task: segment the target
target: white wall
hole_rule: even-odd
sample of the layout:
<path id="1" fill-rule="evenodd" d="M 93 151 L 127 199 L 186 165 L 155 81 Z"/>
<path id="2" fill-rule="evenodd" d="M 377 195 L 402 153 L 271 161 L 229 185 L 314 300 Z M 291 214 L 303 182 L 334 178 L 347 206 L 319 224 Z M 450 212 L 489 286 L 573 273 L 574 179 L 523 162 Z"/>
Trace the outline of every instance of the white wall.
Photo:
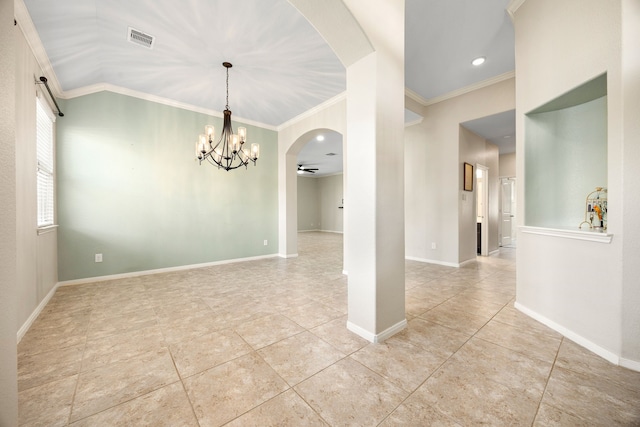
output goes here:
<path id="1" fill-rule="evenodd" d="M 636 0 L 622 0 L 622 45 L 628 47 L 622 51 L 622 75 L 624 152 L 623 163 L 623 191 L 624 197 L 623 224 L 625 236 L 623 243 L 622 317 L 622 347 L 621 354 L 623 363 L 630 365 L 629 361 L 636 361 L 635 369 L 640 371 L 640 309 L 640 288 L 638 279 L 640 275 L 640 223 L 637 219 L 637 215 L 640 210 L 640 192 L 638 188 L 640 156 L 640 101 L 640 49 L 637 49 L 637 42 L 640 38 L 640 3 Z"/>
<path id="2" fill-rule="evenodd" d="M 298 231 L 304 231 L 319 230 L 321 219 L 320 209 L 319 180 L 315 178 L 299 176 L 297 178 L 297 215 Z"/>
<path id="3" fill-rule="evenodd" d="M 343 198 L 343 174 L 318 177 L 310 177 L 298 176 L 297 181 L 297 196 L 298 204 L 297 209 L 298 227 L 298 231 L 310 231 L 312 230 L 343 233 L 343 209 L 339 209 L 338 206 L 343 206 L 342 202 Z"/>
<path id="4" fill-rule="evenodd" d="M 516 177 L 516 153 L 509 153 L 507 154 L 503 154 L 499 156 L 499 167 L 500 177 Z"/>
<path id="5" fill-rule="evenodd" d="M 323 231 L 343 233 L 343 215 L 344 209 L 340 209 L 339 206 L 343 206 L 342 200 L 344 199 L 343 186 L 343 174 L 337 174 L 318 178 L 320 205 L 320 229 Z"/>
<path id="6" fill-rule="evenodd" d="M 18 28 L 14 27 L 10 17 L 14 16 L 13 0 L 0 0 L 0 14 L 3 18 L 0 27 L 0 76 L 0 97 L 1 101 L 0 106 L 0 350 L 0 426 L 14 426 L 18 424 L 17 366 L 16 333 L 17 311 L 16 306 L 18 293 L 16 267 L 16 170 L 15 161 L 16 139 L 15 82 L 16 78 L 15 45 L 16 36 L 19 32 Z"/>
<path id="7" fill-rule="evenodd" d="M 513 78 L 422 108 L 420 114 L 425 117 L 424 122 L 405 128 L 405 232 L 406 254 L 409 258 L 453 265 L 458 265 L 461 261 L 460 243 L 475 245 L 476 238 L 475 231 L 471 234 L 467 231 L 460 235 L 459 228 L 460 215 L 458 211 L 463 208 L 462 192 L 462 164 L 465 160 L 460 154 L 460 123 L 513 109 L 515 105 L 515 82 Z M 496 152 L 495 159 L 489 167 L 498 173 L 498 160 Z M 431 242 L 436 243 L 436 249 L 431 249 Z"/>
<path id="8" fill-rule="evenodd" d="M 516 57 L 517 68 L 516 85 L 517 100 L 516 104 L 517 153 L 525 153 L 524 114 L 591 79 L 606 72 L 608 104 L 607 123 L 607 177 L 609 192 L 608 232 L 614 235 L 610 244 L 522 232 L 518 232 L 517 289 L 517 307 L 545 322 L 573 339 L 613 361 L 640 368 L 640 338 L 637 309 L 640 304 L 636 267 L 640 254 L 637 242 L 640 238 L 636 217 L 640 207 L 637 192 L 631 183 L 639 181 L 637 124 L 632 124 L 640 114 L 637 98 L 637 68 L 629 75 L 622 75 L 622 13 L 620 1 L 580 0 L 538 0 L 525 2 L 515 11 Z M 631 16 L 631 28 L 637 27 L 638 3 L 624 1 Z M 523 178 L 517 181 L 519 207 L 526 203 Z M 632 57 L 632 64 L 639 64 L 634 43 L 630 41 L 624 52 Z M 525 160 L 521 154 L 517 159 L 517 175 L 524 177 Z M 635 91 L 629 99 L 625 93 L 628 85 Z M 636 131 L 627 136 L 624 131 L 627 126 Z M 637 28 L 629 33 L 637 36 Z M 524 225 L 520 216 L 518 226 Z M 627 361 L 619 359 L 622 353 Z"/>

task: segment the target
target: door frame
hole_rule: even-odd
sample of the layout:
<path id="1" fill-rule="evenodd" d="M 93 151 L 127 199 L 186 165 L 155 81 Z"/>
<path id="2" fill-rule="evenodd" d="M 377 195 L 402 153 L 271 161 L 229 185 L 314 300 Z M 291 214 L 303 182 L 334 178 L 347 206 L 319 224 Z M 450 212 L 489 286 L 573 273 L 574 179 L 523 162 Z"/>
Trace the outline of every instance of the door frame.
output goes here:
<path id="1" fill-rule="evenodd" d="M 482 202 L 483 210 L 479 216 L 477 210 L 477 198 L 476 201 L 476 217 L 480 216 L 482 218 L 481 227 L 481 256 L 489 256 L 489 250 L 488 240 L 489 234 L 489 184 L 489 168 L 481 164 L 477 163 L 476 166 L 476 173 L 482 172 L 483 182 L 481 195 L 476 192 L 476 198 L 479 197 L 483 198 Z M 473 177 L 477 182 L 477 175 Z M 479 188 L 476 181 L 476 188 Z"/>

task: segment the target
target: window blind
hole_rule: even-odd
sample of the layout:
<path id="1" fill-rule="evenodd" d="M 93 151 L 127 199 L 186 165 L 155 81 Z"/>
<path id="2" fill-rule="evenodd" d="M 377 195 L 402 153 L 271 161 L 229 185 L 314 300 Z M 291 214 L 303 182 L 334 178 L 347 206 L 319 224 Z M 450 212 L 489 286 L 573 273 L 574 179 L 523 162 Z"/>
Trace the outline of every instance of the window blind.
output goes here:
<path id="1" fill-rule="evenodd" d="M 53 148 L 53 124 L 54 118 L 48 106 L 42 105 L 42 101 L 37 98 L 36 129 L 37 173 L 37 226 L 42 227 L 54 224 L 54 171 Z"/>

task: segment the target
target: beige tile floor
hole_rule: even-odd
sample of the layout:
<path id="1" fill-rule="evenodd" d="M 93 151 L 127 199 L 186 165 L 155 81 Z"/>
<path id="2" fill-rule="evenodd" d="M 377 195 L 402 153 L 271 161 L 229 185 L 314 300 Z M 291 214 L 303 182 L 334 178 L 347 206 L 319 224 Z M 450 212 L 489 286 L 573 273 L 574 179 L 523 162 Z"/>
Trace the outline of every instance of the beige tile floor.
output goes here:
<path id="1" fill-rule="evenodd" d="M 60 288 L 19 345 L 19 378 L 20 426 L 220 426 L 258 426 L 355 425 L 370 426 L 569 425 L 640 425 L 640 374 L 616 367 L 515 310 L 515 249 L 503 249 L 499 254 L 458 269 L 407 261 L 406 266 L 406 307 L 408 328 L 382 344 L 370 344 L 346 330 L 347 282 L 342 273 L 342 236 L 324 233 L 301 233 L 298 259 L 272 259 Z"/>

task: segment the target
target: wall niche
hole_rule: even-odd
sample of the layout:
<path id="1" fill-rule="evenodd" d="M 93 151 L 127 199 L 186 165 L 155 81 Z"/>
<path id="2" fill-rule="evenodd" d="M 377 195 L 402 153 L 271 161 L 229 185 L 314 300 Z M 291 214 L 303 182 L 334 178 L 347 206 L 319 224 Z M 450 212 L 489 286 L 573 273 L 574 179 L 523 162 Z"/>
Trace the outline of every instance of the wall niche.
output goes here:
<path id="1" fill-rule="evenodd" d="M 583 84 L 531 111 L 525 115 L 525 226 L 577 230 L 584 218 L 585 197 L 597 187 L 607 187 L 607 75 L 603 74 Z"/>

